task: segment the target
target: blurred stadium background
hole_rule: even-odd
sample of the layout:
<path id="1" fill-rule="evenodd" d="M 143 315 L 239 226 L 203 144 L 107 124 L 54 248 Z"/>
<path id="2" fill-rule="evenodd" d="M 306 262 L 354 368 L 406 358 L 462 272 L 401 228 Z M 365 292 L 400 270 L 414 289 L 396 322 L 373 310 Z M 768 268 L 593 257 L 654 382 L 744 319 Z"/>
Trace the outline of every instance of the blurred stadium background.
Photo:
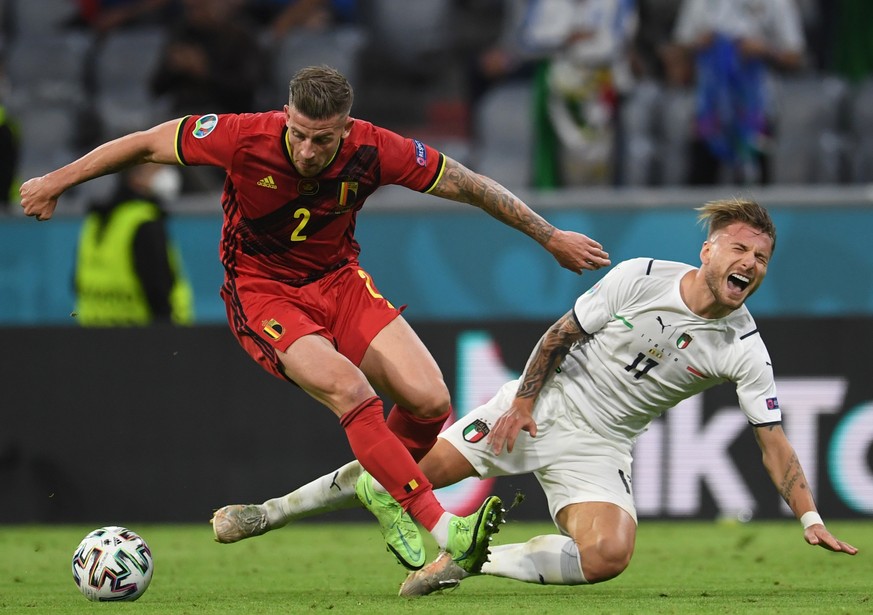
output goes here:
<path id="1" fill-rule="evenodd" d="M 873 188 L 873 76 L 842 72 L 831 51 L 832 7 L 853 3 L 806 2 L 807 68 L 773 78 L 776 105 L 771 181 L 766 184 L 685 186 L 693 90 L 670 87 L 653 75 L 640 75 L 624 106 L 622 184 L 535 190 L 531 78 L 496 84 L 471 105 L 464 79 L 473 54 L 499 35 L 494 13 L 500 2 L 484 0 L 359 0 L 355 20 L 333 17 L 316 28 L 296 28 L 275 39 L 263 21 L 256 33 L 266 52 L 251 111 L 281 107 L 289 76 L 300 66 L 324 62 L 344 70 L 356 88 L 355 115 L 420 139 L 507 185 L 558 226 L 579 230 L 601 241 L 615 261 L 642 255 L 695 262 L 702 237 L 691 208 L 706 200 L 742 194 L 759 200 L 772 209 L 781 236 L 768 281 L 750 303 L 775 361 L 787 430 L 813 482 L 825 517 L 864 518 L 873 513 L 873 385 L 865 371 L 873 341 Z M 55 220 L 42 226 L 22 217 L 13 202 L 0 216 L 0 375 L 3 386 L 0 449 L 0 522 L 133 521 L 202 521 L 214 507 L 236 501 L 263 501 L 341 464 L 351 455 L 335 422 L 318 404 L 260 372 L 235 345 L 224 324 L 217 245 L 221 221 L 217 188 L 194 181 L 170 208 L 172 229 L 195 289 L 197 326 L 189 329 L 85 330 L 74 327 L 71 279 L 77 233 L 87 204 L 112 190 L 112 177 L 80 187 L 64 197 Z M 537 245 L 468 208 L 388 187 L 369 200 L 358 224 L 363 263 L 392 302 L 411 305 L 405 314 L 433 350 L 461 409 L 483 401 L 506 378 L 519 371 L 541 332 L 603 273 L 576 276 L 557 268 Z M 150 19 L 100 31 L 77 17 L 84 3 L 71 0 L 0 0 L 1 104 L 15 123 L 21 147 L 17 175 L 21 181 L 64 164 L 103 140 L 174 117 L 169 99 L 154 96 L 148 85 L 173 22 Z M 657 423 L 640 443 L 634 479 L 642 517 L 785 517 L 787 513 L 761 470 L 753 441 L 728 387 L 695 399 Z M 514 478 L 493 486 L 509 499 L 516 488 L 529 494 L 520 516 L 544 520 L 547 513 L 534 481 Z M 96 499 L 95 480 L 108 486 Z"/>

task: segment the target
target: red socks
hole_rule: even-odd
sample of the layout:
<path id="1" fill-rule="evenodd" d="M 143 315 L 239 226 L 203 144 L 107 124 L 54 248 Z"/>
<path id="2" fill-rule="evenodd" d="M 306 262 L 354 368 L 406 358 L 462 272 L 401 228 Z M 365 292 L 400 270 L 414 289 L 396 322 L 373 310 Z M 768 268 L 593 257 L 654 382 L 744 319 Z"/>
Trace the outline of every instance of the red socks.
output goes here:
<path id="1" fill-rule="evenodd" d="M 353 453 L 367 471 L 418 521 L 428 530 L 433 528 L 444 511 L 434 495 L 431 485 L 401 441 L 389 429 L 384 418 L 382 401 L 375 396 L 368 399 L 352 410 L 344 414 L 339 420 L 345 430 Z"/>
<path id="2" fill-rule="evenodd" d="M 426 419 L 417 417 L 405 408 L 395 405 L 389 413 L 386 422 L 388 427 L 408 450 L 416 462 L 420 461 L 433 446 L 444 424 L 451 414 L 451 406 L 445 414 L 434 418 Z"/>

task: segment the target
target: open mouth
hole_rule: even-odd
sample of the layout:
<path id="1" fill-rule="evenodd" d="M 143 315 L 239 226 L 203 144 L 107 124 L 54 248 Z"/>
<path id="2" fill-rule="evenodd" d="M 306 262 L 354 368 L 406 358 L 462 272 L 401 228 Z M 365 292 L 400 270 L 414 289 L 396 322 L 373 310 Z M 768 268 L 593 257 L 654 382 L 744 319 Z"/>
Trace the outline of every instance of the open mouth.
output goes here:
<path id="1" fill-rule="evenodd" d="M 729 275 L 727 280 L 728 286 L 732 288 L 740 291 L 744 291 L 749 285 L 751 281 L 750 278 L 739 274 L 734 273 Z"/>

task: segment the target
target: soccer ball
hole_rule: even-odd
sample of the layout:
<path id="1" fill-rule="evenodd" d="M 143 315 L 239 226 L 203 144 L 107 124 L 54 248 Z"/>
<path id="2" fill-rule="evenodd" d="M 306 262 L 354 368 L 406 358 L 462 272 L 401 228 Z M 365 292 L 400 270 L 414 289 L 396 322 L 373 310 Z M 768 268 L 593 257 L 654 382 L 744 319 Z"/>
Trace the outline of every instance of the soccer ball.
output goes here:
<path id="1" fill-rule="evenodd" d="M 72 570 L 74 581 L 83 595 L 91 601 L 130 601 L 138 599 L 147 589 L 152 578 L 154 569 L 151 552 L 145 541 L 137 534 L 125 528 L 116 526 L 107 526 L 93 531 L 84 538 L 75 551 L 72 558 Z"/>

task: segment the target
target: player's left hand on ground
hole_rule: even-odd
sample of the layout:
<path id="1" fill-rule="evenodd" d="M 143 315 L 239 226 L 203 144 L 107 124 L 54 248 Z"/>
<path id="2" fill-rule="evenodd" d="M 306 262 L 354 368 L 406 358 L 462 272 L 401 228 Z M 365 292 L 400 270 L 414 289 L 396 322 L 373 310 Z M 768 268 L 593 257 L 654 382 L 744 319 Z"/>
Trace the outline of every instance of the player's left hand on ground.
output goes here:
<path id="1" fill-rule="evenodd" d="M 855 555 L 859 550 L 851 545 L 838 539 L 834 536 L 821 524 L 815 524 L 805 529 L 804 534 L 805 539 L 810 545 L 814 545 L 820 546 L 831 551 L 845 553 L 851 555 Z"/>
<path id="2" fill-rule="evenodd" d="M 595 270 L 611 265 L 608 253 L 604 251 L 600 243 L 580 233 L 556 229 L 545 245 L 561 266 L 576 273 L 581 273 L 585 270 Z"/>
<path id="3" fill-rule="evenodd" d="M 521 431 L 527 431 L 531 437 L 535 437 L 537 432 L 537 425 L 530 412 L 519 408 L 513 405 L 495 423 L 488 436 L 488 443 L 496 455 L 500 455 L 505 447 L 509 453 L 513 450 L 515 442 Z"/>

